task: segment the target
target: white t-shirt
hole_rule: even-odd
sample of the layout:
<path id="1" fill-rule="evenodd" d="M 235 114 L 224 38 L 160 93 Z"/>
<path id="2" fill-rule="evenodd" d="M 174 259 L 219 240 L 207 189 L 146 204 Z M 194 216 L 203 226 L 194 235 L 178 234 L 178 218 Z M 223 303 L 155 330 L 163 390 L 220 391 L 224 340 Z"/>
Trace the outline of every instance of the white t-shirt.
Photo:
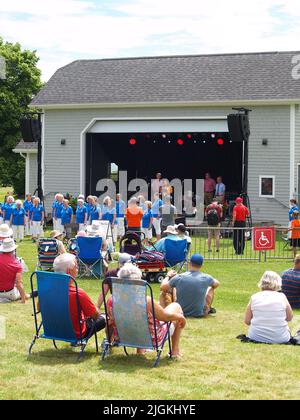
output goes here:
<path id="1" fill-rule="evenodd" d="M 290 340 L 291 336 L 286 318 L 286 308 L 287 304 L 285 295 L 284 294 L 271 291 L 262 291 L 252 296 L 250 303 L 253 317 L 249 331 L 248 336 L 251 340 L 266 343 L 282 344 L 286 343 Z"/>

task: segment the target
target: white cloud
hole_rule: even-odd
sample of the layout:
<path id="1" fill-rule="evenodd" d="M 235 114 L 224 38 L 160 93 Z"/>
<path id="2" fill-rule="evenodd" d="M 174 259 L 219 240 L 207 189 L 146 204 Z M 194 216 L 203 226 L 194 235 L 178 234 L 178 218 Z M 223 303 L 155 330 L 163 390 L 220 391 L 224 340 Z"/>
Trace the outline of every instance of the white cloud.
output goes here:
<path id="1" fill-rule="evenodd" d="M 43 70 L 44 79 L 48 79 L 57 68 L 79 58 L 93 58 L 169 54 L 189 54 L 283 50 L 299 49 L 298 41 L 300 37 L 300 5 L 293 0 L 253 0 L 249 2 L 242 2 L 238 0 L 211 0 L 207 2 L 196 0 L 127 0 L 117 2 L 64 0 L 30 0 L 24 1 L 16 0 L 4 4 L 0 3 L 0 33 L 6 40 L 19 42 L 25 47 L 37 50 L 41 58 L 40 65 Z M 110 10 L 104 8 L 105 4 L 109 4 Z M 23 18 L 20 14 L 27 12 Z"/>

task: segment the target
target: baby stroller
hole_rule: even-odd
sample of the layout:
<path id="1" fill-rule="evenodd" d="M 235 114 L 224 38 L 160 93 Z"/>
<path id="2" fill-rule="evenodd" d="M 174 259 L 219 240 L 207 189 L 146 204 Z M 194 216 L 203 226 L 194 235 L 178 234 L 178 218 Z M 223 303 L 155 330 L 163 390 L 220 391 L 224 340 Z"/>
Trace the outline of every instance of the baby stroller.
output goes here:
<path id="1" fill-rule="evenodd" d="M 57 240 L 53 239 L 39 239 L 38 244 L 38 261 L 37 268 L 38 270 L 47 271 L 52 271 L 53 269 L 53 265 L 54 261 L 59 254 L 58 249 L 58 245 Z"/>
<path id="2" fill-rule="evenodd" d="M 142 237 L 143 234 L 139 232 L 127 231 L 120 241 L 120 252 L 122 253 L 126 253 L 130 255 L 135 256 L 138 254 L 141 254 L 143 250 Z"/>

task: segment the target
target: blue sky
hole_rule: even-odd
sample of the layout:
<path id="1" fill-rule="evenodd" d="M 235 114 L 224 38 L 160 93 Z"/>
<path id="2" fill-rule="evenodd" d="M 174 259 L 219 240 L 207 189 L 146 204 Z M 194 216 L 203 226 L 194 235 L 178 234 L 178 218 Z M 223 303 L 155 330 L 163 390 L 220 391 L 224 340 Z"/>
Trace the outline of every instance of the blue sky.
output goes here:
<path id="1" fill-rule="evenodd" d="M 43 79 L 47 80 L 60 67 L 76 59 L 158 55 L 195 54 L 288 50 L 300 50 L 300 0 L 252 0 L 248 2 L 237 0 L 164 0 L 12 0 L 0 0 L 0 36 L 11 42 L 19 42 L 26 48 L 37 50 L 40 60 L 39 65 L 43 73 Z"/>

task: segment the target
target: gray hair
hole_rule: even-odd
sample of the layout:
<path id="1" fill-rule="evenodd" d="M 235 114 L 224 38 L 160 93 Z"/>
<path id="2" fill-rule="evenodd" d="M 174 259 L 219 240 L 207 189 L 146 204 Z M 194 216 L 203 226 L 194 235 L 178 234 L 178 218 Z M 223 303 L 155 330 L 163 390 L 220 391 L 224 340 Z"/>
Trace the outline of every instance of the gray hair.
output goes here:
<path id="1" fill-rule="evenodd" d="M 53 267 L 55 272 L 67 274 L 70 270 L 74 269 L 76 264 L 76 259 L 75 255 L 67 253 L 64 253 L 56 258 L 54 261 Z"/>
<path id="2" fill-rule="evenodd" d="M 123 265 L 123 266 L 119 271 L 117 276 L 121 279 L 137 280 L 141 280 L 142 278 L 142 273 L 140 269 L 136 266 L 131 263 L 127 263 Z"/>
<path id="3" fill-rule="evenodd" d="M 282 284 L 282 280 L 280 276 L 275 272 L 271 271 L 266 271 L 263 275 L 258 285 L 259 288 L 263 291 L 267 290 L 272 291 L 277 291 L 281 290 Z"/>

